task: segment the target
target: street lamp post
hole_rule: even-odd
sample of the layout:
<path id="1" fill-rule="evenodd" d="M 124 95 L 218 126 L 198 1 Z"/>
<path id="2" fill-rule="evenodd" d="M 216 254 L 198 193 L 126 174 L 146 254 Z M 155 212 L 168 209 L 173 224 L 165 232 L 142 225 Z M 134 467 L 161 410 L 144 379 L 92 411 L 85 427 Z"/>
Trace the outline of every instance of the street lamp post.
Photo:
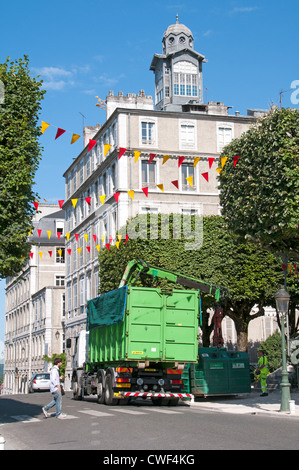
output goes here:
<path id="1" fill-rule="evenodd" d="M 284 323 L 285 321 L 285 317 L 288 311 L 290 296 L 286 291 L 283 285 L 275 295 L 276 305 L 277 310 L 281 318 L 281 325 L 282 347 L 282 376 L 281 387 L 282 391 L 280 412 L 290 411 L 289 401 L 290 399 L 290 384 L 288 380 L 288 374 L 286 360 L 285 334 L 285 327 Z"/>

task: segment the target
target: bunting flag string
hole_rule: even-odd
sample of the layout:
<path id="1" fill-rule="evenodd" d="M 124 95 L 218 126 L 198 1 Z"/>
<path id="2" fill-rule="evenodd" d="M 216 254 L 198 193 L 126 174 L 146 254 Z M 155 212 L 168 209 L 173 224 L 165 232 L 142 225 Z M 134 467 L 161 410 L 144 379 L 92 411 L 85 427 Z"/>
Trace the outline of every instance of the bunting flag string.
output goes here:
<path id="1" fill-rule="evenodd" d="M 42 120 L 41 125 L 41 133 L 43 134 L 52 125 Z M 58 127 L 54 126 L 57 130 L 55 140 L 57 139 L 66 132 L 70 132 Z M 93 139 L 89 139 L 88 148 L 88 152 L 90 152 L 94 146 L 99 142 Z M 126 153 L 127 149 L 123 147 L 118 147 L 118 160 Z M 113 146 L 104 142 L 104 158 L 108 153 Z M 71 144 L 75 143 L 81 136 L 81 135 L 72 132 Z M 133 150 L 134 154 L 135 164 L 138 160 L 142 152 L 138 150 Z M 209 169 L 211 169 L 213 164 L 216 157 L 208 157 Z M 186 157 L 184 156 L 178 156 L 178 167 L 181 166 Z M 193 157 L 193 163 L 194 169 L 202 157 Z M 171 156 L 172 155 L 166 154 L 163 157 L 162 166 L 166 163 Z M 221 157 L 221 168 L 222 170 L 228 158 L 229 157 Z M 149 155 L 149 164 L 153 161 L 157 154 L 151 153 Z M 237 163 L 240 156 L 233 156 L 233 162 L 235 167 Z M 221 175 L 220 169 L 215 170 Z"/>

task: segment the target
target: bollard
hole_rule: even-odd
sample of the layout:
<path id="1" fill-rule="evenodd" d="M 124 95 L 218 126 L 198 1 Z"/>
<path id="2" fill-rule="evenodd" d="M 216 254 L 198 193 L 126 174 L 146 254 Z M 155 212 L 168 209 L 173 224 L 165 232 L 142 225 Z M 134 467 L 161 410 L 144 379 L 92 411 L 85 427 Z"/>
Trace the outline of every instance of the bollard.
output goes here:
<path id="1" fill-rule="evenodd" d="M 0 450 L 5 450 L 5 442 L 6 442 L 3 436 L 0 435 Z"/>
<path id="2" fill-rule="evenodd" d="M 295 400 L 289 400 L 290 415 L 291 414 L 295 414 Z"/>

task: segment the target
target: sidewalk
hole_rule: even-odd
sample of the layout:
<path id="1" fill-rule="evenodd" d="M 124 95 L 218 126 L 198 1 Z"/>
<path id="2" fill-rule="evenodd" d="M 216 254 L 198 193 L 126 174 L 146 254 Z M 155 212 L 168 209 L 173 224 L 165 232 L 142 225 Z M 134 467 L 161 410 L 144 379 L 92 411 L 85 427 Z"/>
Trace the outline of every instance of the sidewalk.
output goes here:
<path id="1" fill-rule="evenodd" d="M 270 392 L 267 397 L 260 397 L 260 391 L 253 391 L 249 394 L 230 396 L 217 396 L 204 398 L 196 397 L 193 402 L 190 403 L 190 406 L 214 411 L 238 414 L 250 414 L 255 415 L 260 414 L 264 414 L 288 417 L 293 418 L 299 417 L 299 391 L 291 392 L 291 396 L 290 399 L 295 401 L 295 413 L 285 412 L 280 412 L 281 398 L 281 390 Z"/>

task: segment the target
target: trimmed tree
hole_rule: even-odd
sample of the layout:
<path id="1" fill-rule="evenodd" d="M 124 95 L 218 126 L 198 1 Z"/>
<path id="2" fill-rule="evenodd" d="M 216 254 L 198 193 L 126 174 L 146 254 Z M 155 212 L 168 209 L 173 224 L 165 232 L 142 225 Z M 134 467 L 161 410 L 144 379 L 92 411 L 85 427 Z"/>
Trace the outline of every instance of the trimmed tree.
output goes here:
<path id="1" fill-rule="evenodd" d="M 299 109 L 275 109 L 240 137 L 232 141 L 223 151 L 222 156 L 228 157 L 220 177 L 220 200 L 222 207 L 222 214 L 231 230 L 243 239 L 254 239 L 262 246 L 278 254 L 299 259 Z M 240 157 L 237 162 L 234 157 Z"/>
<path id="2" fill-rule="evenodd" d="M 127 263 L 134 258 L 140 258 L 151 264 L 228 288 L 230 293 L 229 297 L 222 302 L 223 313 L 233 319 L 237 332 L 238 350 L 247 350 L 248 340 L 248 326 L 251 321 L 264 314 L 264 307 L 274 302 L 274 295 L 277 289 L 277 284 L 281 283 L 283 279 L 282 272 L 275 256 L 252 242 L 239 243 L 229 231 L 222 217 L 218 216 L 203 217 L 203 244 L 199 250 L 185 250 L 185 238 L 162 240 L 160 227 L 161 215 L 159 215 L 158 230 L 158 238 L 153 240 L 149 239 L 129 239 L 126 244 L 121 243 L 118 250 L 116 246 L 111 246 L 109 251 L 105 249 L 99 254 L 100 274 L 100 294 L 117 288 Z M 202 329 L 204 346 L 209 346 L 213 326 L 209 321 L 209 308 L 214 307 L 215 300 L 212 296 L 205 294 L 202 301 L 203 321 Z M 137 285 L 153 286 L 153 282 L 161 286 L 161 281 L 146 277 L 139 276 Z M 172 229 L 172 215 L 170 215 L 170 232 Z M 253 306 L 257 306 L 256 312 L 252 314 Z M 150 215 L 148 215 L 148 235 Z"/>
<path id="3" fill-rule="evenodd" d="M 29 231 L 32 227 L 31 219 L 34 212 L 33 202 L 37 196 L 32 189 L 35 175 L 41 155 L 41 149 L 38 139 L 41 133 L 38 123 L 38 114 L 41 108 L 41 101 L 45 92 L 41 88 L 42 82 L 35 79 L 30 75 L 28 56 L 13 62 L 8 58 L 4 64 L 0 64 L 0 79 L 4 93 L 4 103 L 2 96 L 0 107 L 0 279 L 9 276 L 13 276 L 19 273 L 29 255 L 30 247 L 26 242 Z"/>

